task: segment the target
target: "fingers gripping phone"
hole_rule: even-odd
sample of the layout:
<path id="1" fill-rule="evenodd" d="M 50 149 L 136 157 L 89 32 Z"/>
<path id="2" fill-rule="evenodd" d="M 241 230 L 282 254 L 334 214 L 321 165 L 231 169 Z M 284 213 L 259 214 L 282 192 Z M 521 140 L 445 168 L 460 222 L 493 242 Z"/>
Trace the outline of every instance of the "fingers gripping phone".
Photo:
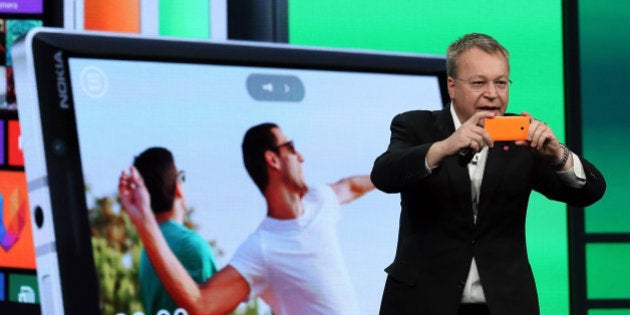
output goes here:
<path id="1" fill-rule="evenodd" d="M 530 118 L 526 116 L 495 116 L 497 117 L 487 118 L 484 121 L 484 127 L 490 136 L 494 141 L 509 141 L 526 140 L 530 122 Z"/>

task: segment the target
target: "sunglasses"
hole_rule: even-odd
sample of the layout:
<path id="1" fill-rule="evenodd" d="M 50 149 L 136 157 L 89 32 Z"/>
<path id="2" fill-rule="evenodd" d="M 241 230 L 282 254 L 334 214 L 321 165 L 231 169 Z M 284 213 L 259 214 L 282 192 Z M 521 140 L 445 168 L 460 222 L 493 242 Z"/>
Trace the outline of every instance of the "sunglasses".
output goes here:
<path id="1" fill-rule="evenodd" d="M 272 147 L 272 150 L 276 152 L 279 152 L 280 148 L 285 147 L 289 150 L 290 153 L 295 154 L 296 154 L 296 152 L 293 141 L 292 140 Z"/>

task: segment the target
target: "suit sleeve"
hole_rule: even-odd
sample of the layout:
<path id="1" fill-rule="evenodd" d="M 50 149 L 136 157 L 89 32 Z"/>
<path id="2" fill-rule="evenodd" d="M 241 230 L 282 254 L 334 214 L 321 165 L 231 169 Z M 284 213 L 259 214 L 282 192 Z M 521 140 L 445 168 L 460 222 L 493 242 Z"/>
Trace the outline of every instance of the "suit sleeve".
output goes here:
<path id="1" fill-rule="evenodd" d="M 390 142 L 386 151 L 375 160 L 370 177 L 376 188 L 387 193 L 398 193 L 405 189 L 407 186 L 415 183 L 429 175 L 430 171 L 425 168 L 425 160 L 428 149 L 434 143 L 431 141 L 423 141 L 424 130 L 427 124 L 431 124 L 428 118 L 429 112 L 422 112 L 418 111 L 400 114 L 393 118 L 390 128 L 391 132 Z"/>
<path id="2" fill-rule="evenodd" d="M 602 198 L 606 189 L 606 183 L 604 177 L 595 166 L 583 158 L 579 157 L 581 163 L 583 167 L 586 178 L 585 184 L 579 188 L 572 187 L 561 180 L 539 180 L 534 188 L 537 192 L 538 191 L 550 199 L 564 202 L 571 206 L 584 207 L 591 205 Z M 544 170 L 545 174 L 555 174 L 552 170 Z M 544 175 L 539 176 L 544 178 Z M 546 162 L 540 162 L 541 164 Z"/>

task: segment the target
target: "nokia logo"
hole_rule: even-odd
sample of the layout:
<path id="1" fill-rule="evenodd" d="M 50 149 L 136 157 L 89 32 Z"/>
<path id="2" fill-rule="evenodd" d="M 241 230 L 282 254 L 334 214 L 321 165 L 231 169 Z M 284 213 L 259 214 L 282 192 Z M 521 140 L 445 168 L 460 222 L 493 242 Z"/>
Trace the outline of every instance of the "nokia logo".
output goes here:
<path id="1" fill-rule="evenodd" d="M 54 54 L 55 63 L 56 83 L 57 90 L 59 98 L 59 106 L 64 109 L 68 109 L 69 107 L 68 84 L 66 80 L 66 69 L 62 57 L 62 53 L 63 52 L 59 51 Z"/>

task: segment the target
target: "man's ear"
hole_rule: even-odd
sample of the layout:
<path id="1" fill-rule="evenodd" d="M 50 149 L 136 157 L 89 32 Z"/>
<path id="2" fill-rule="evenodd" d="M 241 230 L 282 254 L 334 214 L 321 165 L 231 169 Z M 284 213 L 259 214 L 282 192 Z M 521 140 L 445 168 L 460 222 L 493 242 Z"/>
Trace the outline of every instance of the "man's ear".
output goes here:
<path id="1" fill-rule="evenodd" d="M 453 99 L 454 97 L 454 91 L 455 79 L 449 76 L 447 79 L 447 87 L 449 94 L 450 98 Z"/>
<path id="2" fill-rule="evenodd" d="M 267 150 L 264 155 L 265 159 L 266 162 L 269 167 L 273 169 L 279 169 L 280 167 L 280 160 L 278 155 L 274 152 L 270 150 Z"/>
<path id="3" fill-rule="evenodd" d="M 183 183 L 179 180 L 176 181 L 175 192 L 175 198 L 179 198 L 183 197 Z"/>

